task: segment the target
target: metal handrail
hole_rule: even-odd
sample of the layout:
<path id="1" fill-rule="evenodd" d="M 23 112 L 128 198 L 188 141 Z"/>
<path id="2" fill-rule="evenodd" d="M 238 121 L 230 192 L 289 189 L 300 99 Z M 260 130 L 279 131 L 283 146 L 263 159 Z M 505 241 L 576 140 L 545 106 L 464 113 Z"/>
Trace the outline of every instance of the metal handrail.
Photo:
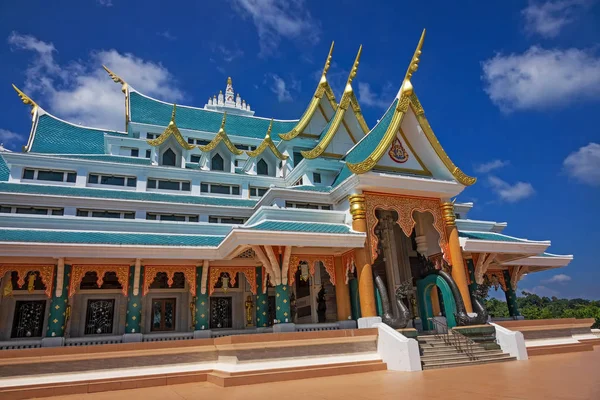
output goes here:
<path id="1" fill-rule="evenodd" d="M 441 321 L 432 318 L 428 318 L 436 327 L 436 334 L 433 336 L 437 339 L 442 339 L 446 345 L 451 345 L 456 348 L 460 352 L 466 354 L 470 360 L 476 360 L 477 358 L 473 352 L 473 349 L 476 344 L 473 340 L 459 331 L 452 329 L 448 329 L 447 325 Z M 448 332 L 445 334 L 440 334 L 440 327 L 442 331 Z"/>

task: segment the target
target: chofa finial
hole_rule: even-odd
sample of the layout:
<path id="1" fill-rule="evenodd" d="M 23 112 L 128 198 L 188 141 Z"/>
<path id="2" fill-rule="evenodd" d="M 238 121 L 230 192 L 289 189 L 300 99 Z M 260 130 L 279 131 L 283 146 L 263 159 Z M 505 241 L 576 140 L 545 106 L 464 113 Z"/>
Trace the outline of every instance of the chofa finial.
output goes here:
<path id="1" fill-rule="evenodd" d="M 29 105 L 32 107 L 31 112 L 32 116 L 34 114 L 36 110 L 39 106 L 32 99 L 19 89 L 13 84 L 12 85 L 13 89 L 16 91 L 19 97 L 22 101 L 24 104 Z"/>
<path id="2" fill-rule="evenodd" d="M 413 91 L 413 88 L 410 80 L 413 74 L 417 71 L 420 61 L 420 57 L 422 53 L 422 48 L 426 32 L 426 30 L 424 29 L 421 36 L 414 54 L 412 58 L 406 73 L 402 89 L 402 93 L 408 96 L 412 95 Z"/>

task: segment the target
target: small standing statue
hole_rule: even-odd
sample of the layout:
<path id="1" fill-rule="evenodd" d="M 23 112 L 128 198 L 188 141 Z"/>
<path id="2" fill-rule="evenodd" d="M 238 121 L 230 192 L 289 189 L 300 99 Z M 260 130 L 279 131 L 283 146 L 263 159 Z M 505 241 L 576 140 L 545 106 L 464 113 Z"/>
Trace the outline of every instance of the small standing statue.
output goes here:
<path id="1" fill-rule="evenodd" d="M 322 323 L 326 322 L 326 303 L 325 296 L 326 292 L 324 286 L 320 286 L 322 287 L 318 293 L 317 300 L 317 304 L 318 323 Z"/>
<path id="2" fill-rule="evenodd" d="M 294 322 L 295 322 L 296 315 L 297 313 L 296 300 L 295 294 L 292 292 L 290 296 L 290 305 L 291 321 Z"/>
<path id="3" fill-rule="evenodd" d="M 246 313 L 246 326 L 253 326 L 253 321 L 252 314 L 253 306 L 254 304 L 250 295 L 248 295 L 245 303 Z"/>

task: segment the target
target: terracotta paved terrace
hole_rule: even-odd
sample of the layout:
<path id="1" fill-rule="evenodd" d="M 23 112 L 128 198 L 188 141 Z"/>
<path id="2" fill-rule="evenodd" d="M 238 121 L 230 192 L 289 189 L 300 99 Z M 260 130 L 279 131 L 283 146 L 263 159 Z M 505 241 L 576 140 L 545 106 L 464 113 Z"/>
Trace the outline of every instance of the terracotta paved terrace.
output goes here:
<path id="1" fill-rule="evenodd" d="M 489 399 L 558 400 L 569 399 L 600 400 L 600 347 L 593 351 L 532 357 L 529 361 L 492 364 L 410 373 L 388 371 L 264 384 L 223 388 L 206 383 L 196 383 L 79 395 L 64 396 L 60 399 L 110 400 L 127 399 L 161 400 L 178 399 L 222 399 L 227 400 L 278 399 L 292 400 L 299 399 L 412 399 L 469 399 L 484 400 Z"/>

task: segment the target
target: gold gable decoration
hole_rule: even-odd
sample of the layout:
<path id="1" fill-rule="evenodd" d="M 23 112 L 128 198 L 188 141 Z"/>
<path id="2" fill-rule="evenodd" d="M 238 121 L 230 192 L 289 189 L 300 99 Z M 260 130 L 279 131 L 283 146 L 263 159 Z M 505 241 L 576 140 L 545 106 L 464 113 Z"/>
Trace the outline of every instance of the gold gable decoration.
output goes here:
<path id="1" fill-rule="evenodd" d="M 128 130 L 128 125 L 130 117 L 129 96 L 129 87 L 127 83 L 121 78 L 104 65 L 102 65 L 103 69 L 107 72 L 112 80 L 117 83 L 121 84 L 121 90 L 125 95 L 125 132 L 129 131 Z"/>
<path id="2" fill-rule="evenodd" d="M 340 103 L 333 118 L 333 120 L 324 136 L 318 144 L 311 151 L 302 151 L 301 153 L 304 158 L 311 159 L 317 158 L 319 156 L 324 152 L 331 142 L 344 118 L 346 111 L 350 105 L 354 93 L 351 84 L 357 73 L 359 63 L 362 52 L 362 44 L 359 49 L 353 65 L 349 75 L 347 81 Z M 357 101 L 355 106 L 358 106 Z"/>
<path id="3" fill-rule="evenodd" d="M 19 97 L 22 101 L 24 104 L 32 106 L 31 113 L 33 116 L 39 107 L 37 103 L 35 102 L 28 96 L 13 84 L 12 85 L 13 89 L 16 91 Z"/>
<path id="4" fill-rule="evenodd" d="M 211 142 L 206 145 L 198 145 L 197 147 L 203 152 L 209 152 L 213 150 L 217 147 L 220 142 L 223 142 L 229 151 L 235 155 L 240 155 L 244 152 L 236 148 L 229 138 L 225 130 L 226 118 L 226 111 L 223 115 L 222 122 L 219 130 L 216 136 L 212 140 Z"/>
<path id="5" fill-rule="evenodd" d="M 273 118 L 271 121 L 265 137 L 261 143 L 256 150 L 252 151 L 246 151 L 247 155 L 253 158 L 258 156 L 264 152 L 268 147 L 276 157 L 281 160 L 286 160 L 290 157 L 282 154 L 277 148 L 271 138 L 271 134 L 273 123 Z"/>
<path id="6" fill-rule="evenodd" d="M 184 139 L 179 130 L 175 122 L 176 112 L 176 104 L 174 104 L 171 119 L 167 127 L 164 131 L 158 138 L 150 140 L 146 142 L 152 146 L 159 146 L 165 142 L 169 137 L 173 136 L 179 145 L 183 148 L 187 150 L 194 149 L 195 145 L 188 144 Z"/>
<path id="7" fill-rule="evenodd" d="M 335 110 L 337 106 L 333 92 L 330 87 L 328 82 L 326 76 L 331 64 L 332 54 L 334 47 L 334 42 L 332 42 L 328 56 L 325 63 L 318 86 L 306 110 L 298 122 L 290 132 L 284 133 L 280 133 L 279 136 L 282 140 L 291 140 L 301 134 L 305 130 L 317 109 L 321 99 L 325 94 Z"/>
<path id="8" fill-rule="evenodd" d="M 361 162 L 357 163 L 348 163 L 347 166 L 354 174 L 361 174 L 369 171 L 376 165 L 386 152 L 391 145 L 401 125 L 403 119 L 408 109 L 410 102 L 410 97 L 413 93 L 413 88 L 410 80 L 413 74 L 417 71 L 419 63 L 426 31 L 423 31 L 402 83 L 399 99 L 391 121 L 385 133 L 383 138 L 369 156 Z"/>

